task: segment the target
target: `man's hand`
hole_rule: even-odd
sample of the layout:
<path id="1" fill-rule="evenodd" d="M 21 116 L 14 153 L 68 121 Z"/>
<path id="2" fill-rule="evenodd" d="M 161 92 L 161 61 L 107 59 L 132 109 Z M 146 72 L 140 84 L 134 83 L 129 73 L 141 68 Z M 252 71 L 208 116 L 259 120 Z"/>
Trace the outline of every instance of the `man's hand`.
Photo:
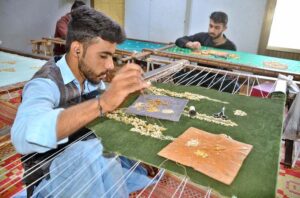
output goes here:
<path id="1" fill-rule="evenodd" d="M 150 165 L 144 164 L 146 163 L 141 163 L 142 167 L 146 169 L 147 170 L 148 176 L 152 177 L 156 176 L 156 175 L 159 171 L 159 169 Z"/>
<path id="2" fill-rule="evenodd" d="M 187 43 L 186 42 L 186 47 L 192 49 L 197 49 L 201 48 L 201 43 L 197 41 L 194 42 L 190 41 Z"/>
<path id="3" fill-rule="evenodd" d="M 147 82 L 143 80 L 143 72 L 140 66 L 130 63 L 132 64 L 127 64 L 121 69 L 119 71 L 112 80 L 110 85 L 108 89 L 100 96 L 100 104 L 104 113 L 113 111 L 114 110 L 122 103 L 129 94 L 138 91 L 142 90 L 149 87 L 151 85 L 150 82 Z"/>

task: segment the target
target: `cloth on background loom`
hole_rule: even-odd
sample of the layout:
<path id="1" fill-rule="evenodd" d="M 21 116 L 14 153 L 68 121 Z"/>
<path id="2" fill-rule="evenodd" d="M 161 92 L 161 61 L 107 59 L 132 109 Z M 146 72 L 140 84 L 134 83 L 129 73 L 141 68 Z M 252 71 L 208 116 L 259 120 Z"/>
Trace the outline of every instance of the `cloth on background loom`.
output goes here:
<path id="1" fill-rule="evenodd" d="M 194 51 L 190 49 L 174 46 L 174 47 L 167 48 L 162 51 L 164 53 L 170 53 L 176 55 L 181 55 L 183 60 L 184 59 L 190 60 L 190 58 L 196 59 L 203 60 L 200 62 L 213 61 L 221 61 L 221 63 L 228 63 L 230 67 L 232 64 L 237 66 L 240 65 L 244 67 L 248 67 L 253 69 L 266 70 L 278 73 L 285 73 L 287 72 L 292 75 L 299 76 L 300 72 L 299 61 L 274 57 L 260 55 L 239 51 L 232 51 L 203 46 L 201 47 L 201 51 L 210 51 L 212 50 L 220 52 L 228 53 L 230 55 L 226 59 L 222 57 L 210 55 L 204 55 L 200 53 L 194 53 Z M 264 62 L 275 62 L 273 61 L 288 65 L 288 68 L 285 70 L 268 68 L 264 67 Z"/>
<path id="2" fill-rule="evenodd" d="M 154 42 L 135 40 L 131 39 L 127 39 L 122 43 L 117 45 L 117 49 L 119 50 L 132 52 L 136 53 L 138 52 L 142 52 L 144 48 L 145 49 L 156 49 L 161 48 L 165 46 L 165 44 L 158 43 Z"/>
<path id="3" fill-rule="evenodd" d="M 46 61 L 23 56 L 0 51 L 0 87 L 8 86 L 12 86 L 14 84 L 30 80 L 30 79 L 34 74 Z M 5 69 L 8 68 L 14 68 L 14 72 L 5 71 L 1 71 L 1 69 Z M 6 64 L 9 63 L 11 64 Z"/>
<path id="4" fill-rule="evenodd" d="M 284 137 L 285 139 L 294 140 L 300 139 L 300 92 L 299 92 L 296 97 L 291 106 L 288 112 L 288 114 L 285 121 L 284 128 Z"/>

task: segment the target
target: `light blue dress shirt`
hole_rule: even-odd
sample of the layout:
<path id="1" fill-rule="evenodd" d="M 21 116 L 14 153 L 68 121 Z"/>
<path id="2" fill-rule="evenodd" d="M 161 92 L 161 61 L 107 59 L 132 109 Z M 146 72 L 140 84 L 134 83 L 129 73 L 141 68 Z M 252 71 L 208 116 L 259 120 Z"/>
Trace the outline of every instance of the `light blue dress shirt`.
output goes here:
<path id="1" fill-rule="evenodd" d="M 59 114 L 63 109 L 58 107 L 60 99 L 60 93 L 58 87 L 52 80 L 44 78 L 37 78 L 28 82 L 23 89 L 22 102 L 18 109 L 15 121 L 12 127 L 12 142 L 19 153 L 23 154 L 27 154 L 35 152 L 42 153 L 52 149 L 57 148 L 58 144 L 67 142 L 67 138 L 57 142 L 56 129 L 57 118 Z M 81 93 L 79 81 L 77 80 L 68 66 L 64 55 L 56 64 L 60 69 L 64 83 L 67 84 L 73 81 Z M 98 88 L 105 89 L 105 86 L 103 82 L 96 86 L 85 80 L 85 88 L 83 93 L 87 93 Z"/>
<path id="2" fill-rule="evenodd" d="M 107 193 L 106 196 L 127 197 L 129 193 L 144 187 L 151 181 L 146 175 L 145 169 L 139 166 L 122 182 L 122 176 L 127 173 L 133 164 L 132 161 L 125 158 L 106 158 L 102 156 L 103 148 L 100 140 L 95 138 L 87 141 L 81 141 L 69 147 L 60 155 L 53 160 L 50 167 L 50 179 L 43 179 L 35 191 L 35 197 L 44 197 L 49 195 L 61 197 L 70 197 L 75 194 L 78 197 L 98 197 Z M 22 102 L 18 109 L 15 121 L 12 127 L 11 133 L 12 141 L 17 151 L 22 154 L 28 154 L 36 152 L 43 153 L 56 148 L 58 144 L 68 142 L 68 137 L 57 142 L 56 131 L 57 119 L 63 108 L 57 108 L 60 100 L 60 93 L 58 87 L 52 80 L 43 78 L 37 78 L 28 82 L 23 89 Z M 60 69 L 63 79 L 65 85 L 73 81 L 80 92 L 82 92 L 79 83 L 68 66 L 64 55 L 56 64 Z M 84 93 L 88 93 L 98 88 L 105 89 L 105 85 L 102 81 L 99 85 L 94 85 L 85 80 Z M 111 192 L 107 192 L 112 186 L 117 186 Z M 88 182 L 95 180 L 90 186 L 85 186 Z M 99 175 L 96 179 L 94 175 Z"/>

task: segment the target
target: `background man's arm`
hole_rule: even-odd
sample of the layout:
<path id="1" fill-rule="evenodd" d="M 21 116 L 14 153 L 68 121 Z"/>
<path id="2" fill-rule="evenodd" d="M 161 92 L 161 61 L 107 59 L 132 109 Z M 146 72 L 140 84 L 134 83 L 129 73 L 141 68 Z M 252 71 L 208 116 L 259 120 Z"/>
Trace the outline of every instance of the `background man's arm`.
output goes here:
<path id="1" fill-rule="evenodd" d="M 203 33 L 198 33 L 190 36 L 186 36 L 179 38 L 175 41 L 175 44 L 179 47 L 185 48 L 185 47 L 194 49 L 195 48 L 200 48 L 201 46 L 202 41 Z M 195 44 L 198 43 L 200 44 Z"/>

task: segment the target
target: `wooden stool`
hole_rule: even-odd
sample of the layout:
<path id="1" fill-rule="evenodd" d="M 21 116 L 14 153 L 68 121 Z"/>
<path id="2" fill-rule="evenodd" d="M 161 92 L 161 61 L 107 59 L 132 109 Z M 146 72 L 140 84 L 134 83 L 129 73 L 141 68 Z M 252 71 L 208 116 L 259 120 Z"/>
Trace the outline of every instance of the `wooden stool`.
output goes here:
<path id="1" fill-rule="evenodd" d="M 46 39 L 42 38 L 44 39 L 35 40 L 31 40 L 32 48 L 32 53 L 40 54 L 44 54 L 46 56 L 53 56 L 53 47 L 54 43 L 50 39 Z"/>

